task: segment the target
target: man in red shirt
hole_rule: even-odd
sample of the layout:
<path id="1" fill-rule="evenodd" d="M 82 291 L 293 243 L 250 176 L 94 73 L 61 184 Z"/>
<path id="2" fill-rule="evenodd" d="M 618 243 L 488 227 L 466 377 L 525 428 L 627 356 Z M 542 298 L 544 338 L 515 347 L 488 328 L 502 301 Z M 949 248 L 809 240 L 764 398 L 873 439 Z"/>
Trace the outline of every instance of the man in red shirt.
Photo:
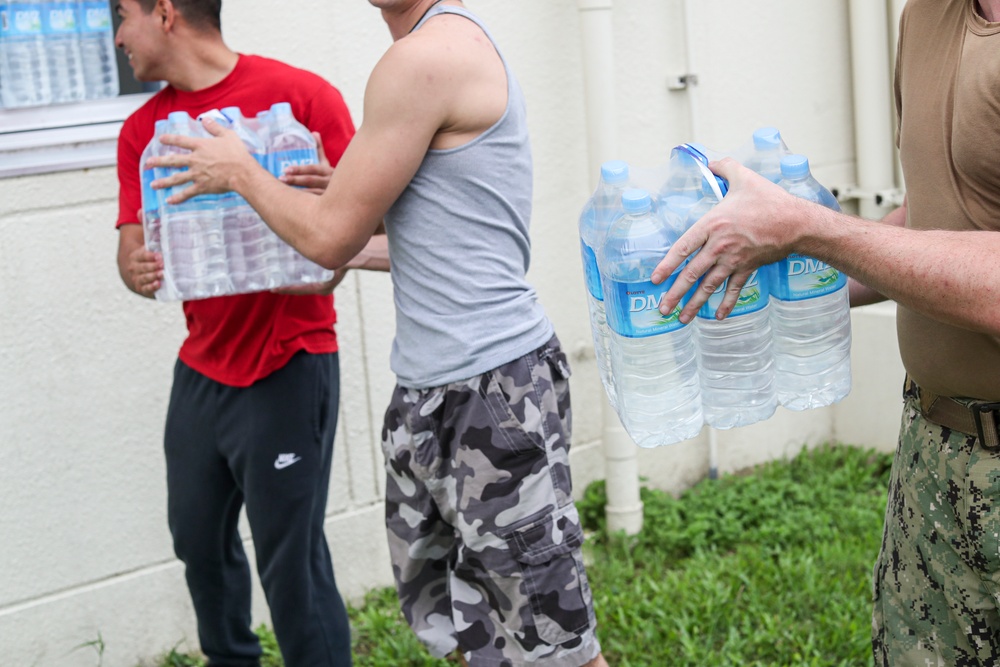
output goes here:
<path id="1" fill-rule="evenodd" d="M 237 524 L 241 507 L 245 502 L 260 574 L 278 641 L 287 667 L 343 666 L 351 664 L 349 627 L 344 603 L 338 593 L 323 528 L 339 400 L 339 372 L 332 291 L 337 280 L 292 291 L 255 293 L 185 302 L 183 307 L 189 334 L 179 352 L 165 430 L 169 524 L 177 556 L 185 563 L 187 581 L 197 615 L 200 644 L 212 667 L 259 666 L 260 644 L 250 627 L 251 579 Z M 154 122 L 177 110 L 194 116 L 211 109 L 237 105 L 248 119 L 277 102 L 290 102 L 295 117 L 318 136 L 329 160 L 335 165 L 355 132 L 341 93 L 320 77 L 273 60 L 232 52 L 222 40 L 220 21 L 221 0 L 120 0 L 116 8 L 123 22 L 115 37 L 140 81 L 165 81 L 168 85 L 125 121 L 117 146 L 120 193 L 118 266 L 126 287 L 144 297 L 152 297 L 163 281 L 163 257 L 146 250 L 138 212 L 141 208 L 140 155 L 154 134 Z"/>

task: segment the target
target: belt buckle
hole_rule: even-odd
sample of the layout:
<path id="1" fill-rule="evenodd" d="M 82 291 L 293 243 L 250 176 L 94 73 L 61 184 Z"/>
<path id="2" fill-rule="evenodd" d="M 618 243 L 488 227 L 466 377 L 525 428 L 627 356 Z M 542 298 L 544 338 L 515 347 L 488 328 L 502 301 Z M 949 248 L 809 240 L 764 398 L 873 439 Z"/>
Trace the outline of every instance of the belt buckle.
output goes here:
<path id="1" fill-rule="evenodd" d="M 1000 403 L 974 402 L 970 406 L 975 424 L 980 445 L 985 449 L 992 451 L 1000 450 Z"/>

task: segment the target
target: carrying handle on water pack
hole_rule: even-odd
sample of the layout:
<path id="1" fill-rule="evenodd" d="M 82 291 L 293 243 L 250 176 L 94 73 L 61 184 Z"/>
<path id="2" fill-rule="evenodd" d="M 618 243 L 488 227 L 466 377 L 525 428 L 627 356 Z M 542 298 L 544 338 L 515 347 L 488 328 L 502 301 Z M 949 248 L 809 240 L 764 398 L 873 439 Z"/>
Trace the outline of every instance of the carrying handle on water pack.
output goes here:
<path id="1" fill-rule="evenodd" d="M 675 147 L 672 152 L 680 151 L 691 157 L 698 166 L 719 202 L 728 192 L 728 182 L 723 178 L 713 173 L 708 166 L 709 161 L 706 155 L 697 148 L 688 143 L 684 143 Z"/>

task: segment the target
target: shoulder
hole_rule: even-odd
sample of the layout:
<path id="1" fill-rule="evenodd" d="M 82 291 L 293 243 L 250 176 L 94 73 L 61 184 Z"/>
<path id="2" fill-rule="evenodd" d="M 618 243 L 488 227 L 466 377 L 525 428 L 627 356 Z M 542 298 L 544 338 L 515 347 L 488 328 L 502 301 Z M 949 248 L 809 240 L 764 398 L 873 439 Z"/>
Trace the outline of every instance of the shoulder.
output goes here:
<path id="1" fill-rule="evenodd" d="M 310 88 L 328 88 L 335 89 L 331 83 L 316 73 L 278 60 L 262 56 L 241 54 L 241 60 L 247 74 L 255 77 L 266 77 L 270 79 L 276 78 L 286 86 L 298 86 Z"/>
<path id="2" fill-rule="evenodd" d="M 483 34 L 478 26 L 464 18 L 451 15 L 438 15 L 417 31 L 398 40 L 391 45 L 376 65 L 369 80 L 370 84 L 387 85 L 394 89 L 414 89 L 426 92 L 437 93 L 462 85 L 475 72 L 476 61 L 470 38 L 474 33 Z"/>

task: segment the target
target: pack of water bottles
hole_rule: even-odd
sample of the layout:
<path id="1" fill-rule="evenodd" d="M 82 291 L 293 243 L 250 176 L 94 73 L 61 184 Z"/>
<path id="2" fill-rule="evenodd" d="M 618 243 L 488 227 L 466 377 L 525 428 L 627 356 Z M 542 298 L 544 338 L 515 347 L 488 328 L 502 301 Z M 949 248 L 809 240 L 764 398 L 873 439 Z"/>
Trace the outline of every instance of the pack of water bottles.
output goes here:
<path id="1" fill-rule="evenodd" d="M 808 256 L 794 255 L 754 272 L 742 289 L 735 308 L 722 322 L 715 317 L 727 285 L 720 286 L 689 325 L 682 325 L 678 315 L 698 285 L 694 286 L 673 312 L 665 316 L 658 311 L 661 297 L 674 283 L 684 265 L 658 286 L 651 282 L 652 272 L 679 237 L 726 196 L 728 183 L 708 170 L 708 161 L 728 155 L 797 196 L 840 211 L 836 198 L 811 175 L 807 158 L 791 153 L 776 128 L 759 128 L 748 144 L 725 155 L 691 143 L 674 148 L 667 165 L 654 169 L 635 169 L 620 160 L 603 164 L 598 188 L 583 209 L 579 225 L 593 339 L 602 383 L 626 430 L 639 446 L 651 447 L 670 444 L 698 436 L 704 423 L 721 430 L 744 426 L 770 418 L 779 404 L 793 411 L 829 406 L 847 396 L 851 385 L 850 354 L 851 335 L 847 277 L 835 268 Z"/>
<path id="2" fill-rule="evenodd" d="M 119 94 L 119 81 L 109 0 L 0 0 L 0 107 L 11 108 L 47 105 L 115 97 Z"/>
<path id="3" fill-rule="evenodd" d="M 189 152 L 160 143 L 159 137 L 165 134 L 209 137 L 201 122 L 179 110 L 156 122 L 154 136 L 140 158 L 140 176 L 142 184 L 143 230 L 147 249 L 162 254 L 164 265 L 164 281 L 154 296 L 161 301 L 192 300 L 329 281 L 334 273 L 307 259 L 277 236 L 243 197 L 235 193 L 200 195 L 180 204 L 167 204 L 167 198 L 184 190 L 188 184 L 166 189 L 152 189 L 152 181 L 174 174 L 177 169 L 145 167 L 150 157 Z M 290 165 L 318 164 L 317 146 L 313 135 L 296 120 L 288 103 L 278 103 L 253 118 L 245 118 L 237 106 L 206 113 L 219 123 L 236 131 L 256 160 L 276 177 L 280 177 Z"/>

